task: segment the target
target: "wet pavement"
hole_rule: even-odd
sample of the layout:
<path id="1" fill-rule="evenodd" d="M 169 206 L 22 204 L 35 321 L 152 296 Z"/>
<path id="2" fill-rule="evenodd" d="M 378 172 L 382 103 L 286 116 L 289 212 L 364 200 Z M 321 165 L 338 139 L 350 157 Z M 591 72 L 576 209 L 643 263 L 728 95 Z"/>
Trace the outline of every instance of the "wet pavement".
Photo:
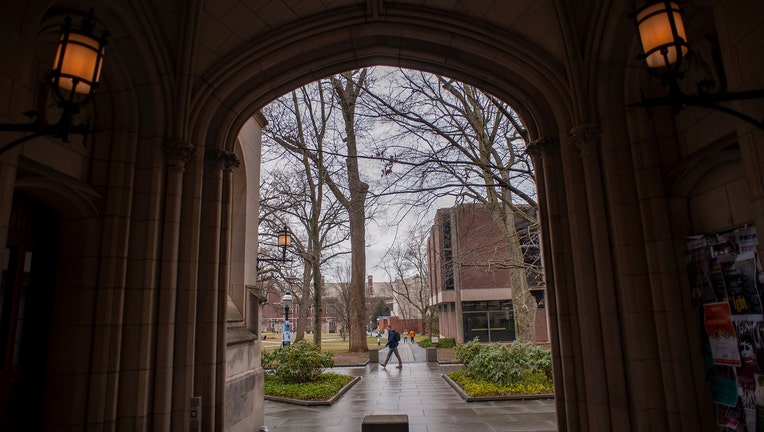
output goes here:
<path id="1" fill-rule="evenodd" d="M 544 399 L 476 402 L 467 402 L 441 377 L 461 366 L 424 362 L 426 351 L 414 344 L 400 344 L 399 349 L 404 363 L 402 369 L 395 368 L 397 362 L 394 356 L 386 368 L 370 363 L 362 367 L 338 367 L 332 371 L 362 377 L 358 382 L 331 406 L 304 406 L 265 400 L 265 422 L 271 432 L 302 432 L 313 431 L 360 432 L 364 416 L 374 414 L 408 414 L 410 432 L 502 432 L 509 431 L 548 432 L 557 431 L 554 399 Z M 380 361 L 384 360 L 387 350 L 379 352 Z"/>

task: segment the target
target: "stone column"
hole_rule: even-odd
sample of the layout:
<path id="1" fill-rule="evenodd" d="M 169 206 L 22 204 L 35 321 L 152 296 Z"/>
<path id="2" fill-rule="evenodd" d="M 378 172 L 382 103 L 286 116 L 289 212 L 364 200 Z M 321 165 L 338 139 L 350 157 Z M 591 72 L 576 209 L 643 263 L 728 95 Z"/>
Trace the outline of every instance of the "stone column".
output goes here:
<path id="1" fill-rule="evenodd" d="M 189 414 L 192 397 L 202 395 L 196 388 L 197 306 L 198 291 L 200 284 L 200 251 L 203 247 L 200 243 L 200 237 L 202 214 L 202 197 L 204 181 L 204 152 L 195 151 L 186 165 L 186 171 L 183 177 L 183 187 L 181 217 L 177 291 L 176 298 L 172 405 L 172 432 L 187 432 L 189 428 Z"/>
<path id="2" fill-rule="evenodd" d="M 576 378 L 574 385 L 575 394 L 566 394 L 566 399 L 575 400 L 574 406 L 578 409 L 578 424 L 568 423 L 569 430 L 589 430 L 598 431 L 611 430 L 607 386 L 607 378 L 603 379 L 603 373 L 605 366 L 600 305 L 598 301 L 597 282 L 587 192 L 585 181 L 585 172 L 577 150 L 570 143 L 569 137 L 562 137 L 560 149 L 565 188 L 565 213 L 569 230 L 562 235 L 570 239 L 570 255 L 566 255 L 560 264 L 572 266 L 562 274 L 568 279 L 569 284 L 566 291 L 571 294 L 569 309 L 571 324 L 577 328 L 580 337 L 572 343 L 570 357 L 565 359 L 574 365 Z"/>
<path id="3" fill-rule="evenodd" d="M 199 274 L 197 297 L 196 341 L 195 352 L 194 394 L 202 397 L 202 420 L 201 427 L 203 431 L 215 431 L 217 415 L 216 410 L 217 377 L 218 339 L 219 320 L 226 318 L 218 316 L 220 249 L 221 213 L 223 186 L 223 168 L 225 160 L 224 153 L 217 150 L 209 150 L 205 155 L 205 165 L 203 183 L 200 236 Z"/>
<path id="4" fill-rule="evenodd" d="M 221 211 L 219 275 L 217 301 L 218 308 L 216 376 L 216 417 L 215 422 L 217 431 L 223 431 L 225 426 L 225 410 L 226 356 L 227 351 L 226 336 L 227 327 L 226 310 L 229 298 L 231 218 L 232 214 L 232 170 L 241 164 L 238 158 L 234 152 L 221 152 L 216 156 L 222 160 L 222 188 Z"/>
<path id="5" fill-rule="evenodd" d="M 563 176 L 563 168 L 559 140 L 542 138 L 530 143 L 528 151 L 533 158 L 536 174 L 539 197 L 539 221 L 542 229 L 543 257 L 551 342 L 554 365 L 556 401 L 558 427 L 560 431 L 586 430 L 578 427 L 586 422 L 584 374 L 581 367 L 582 347 L 574 280 L 572 248 L 568 234 L 570 229 Z"/>
<path id="6" fill-rule="evenodd" d="M 161 270 L 157 309 L 155 378 L 153 431 L 171 431 L 171 420 L 173 385 L 173 375 L 175 343 L 179 248 L 183 178 L 186 164 L 193 154 L 193 146 L 173 140 L 165 143 L 163 150 L 165 158 L 166 177 L 162 239 Z"/>
<path id="7" fill-rule="evenodd" d="M 588 298 L 587 302 L 598 302 L 597 307 L 591 309 L 600 315 L 591 323 L 599 321 L 603 368 L 599 373 L 600 377 L 588 377 L 598 381 L 598 385 L 604 384 L 604 400 L 596 402 L 605 404 L 610 418 L 610 430 L 630 431 L 628 399 L 626 391 L 622 338 L 617 297 L 617 289 L 613 272 L 612 247 L 609 231 L 612 226 L 609 222 L 606 196 L 604 186 L 606 180 L 603 175 L 600 154 L 601 131 L 598 124 L 589 123 L 574 127 L 571 133 L 571 142 L 580 152 L 583 168 L 591 237 L 592 264 L 594 273 L 593 293 L 597 296 Z M 602 375 L 603 370 L 605 379 L 603 384 Z"/>
<path id="8" fill-rule="evenodd" d="M 684 278 L 686 270 L 681 262 L 681 249 L 685 247 L 680 235 L 687 235 L 692 223 L 685 196 L 669 196 L 669 184 L 665 172 L 666 166 L 676 163 L 676 159 L 666 159 L 666 152 L 676 152 L 678 146 L 671 116 L 656 119 L 668 124 L 655 127 L 638 121 L 632 129 L 640 132 L 631 139 L 630 147 L 639 210 L 643 219 L 640 236 L 644 257 L 642 263 L 635 259 L 636 254 L 627 251 L 622 254 L 632 259 L 620 267 L 629 274 L 628 280 L 620 286 L 623 299 L 622 317 L 624 339 L 628 341 L 625 363 L 629 373 L 635 428 L 639 430 L 706 431 L 714 429 L 715 414 L 705 379 L 706 367 L 702 353 L 698 310 L 690 305 L 690 293 Z M 615 244 L 616 252 L 634 245 Z M 663 135 L 653 135 L 659 130 Z"/>

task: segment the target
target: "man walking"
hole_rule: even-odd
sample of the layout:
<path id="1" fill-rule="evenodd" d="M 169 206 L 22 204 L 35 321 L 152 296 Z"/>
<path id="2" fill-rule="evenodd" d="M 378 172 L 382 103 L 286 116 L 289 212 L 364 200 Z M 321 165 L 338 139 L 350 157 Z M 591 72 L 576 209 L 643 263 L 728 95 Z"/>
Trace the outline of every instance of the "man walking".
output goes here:
<path id="1" fill-rule="evenodd" d="M 382 367 L 386 367 L 386 365 L 394 353 L 399 362 L 396 368 L 402 368 L 402 361 L 399 353 L 397 348 L 400 340 L 400 334 L 396 331 L 389 325 L 387 326 L 388 336 L 388 341 L 386 346 L 389 350 L 387 356 L 385 360 L 381 365 Z"/>

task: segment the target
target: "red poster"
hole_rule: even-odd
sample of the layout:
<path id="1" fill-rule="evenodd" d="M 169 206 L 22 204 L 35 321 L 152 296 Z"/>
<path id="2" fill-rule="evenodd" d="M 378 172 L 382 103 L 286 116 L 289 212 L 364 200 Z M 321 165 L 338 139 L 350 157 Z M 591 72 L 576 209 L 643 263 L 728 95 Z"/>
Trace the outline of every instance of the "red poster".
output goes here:
<path id="1" fill-rule="evenodd" d="M 715 364 L 721 365 L 740 366 L 741 362 L 735 330 L 732 321 L 731 308 L 727 301 L 723 302 L 705 304 L 704 309 L 705 325 L 710 342 L 712 352 Z"/>

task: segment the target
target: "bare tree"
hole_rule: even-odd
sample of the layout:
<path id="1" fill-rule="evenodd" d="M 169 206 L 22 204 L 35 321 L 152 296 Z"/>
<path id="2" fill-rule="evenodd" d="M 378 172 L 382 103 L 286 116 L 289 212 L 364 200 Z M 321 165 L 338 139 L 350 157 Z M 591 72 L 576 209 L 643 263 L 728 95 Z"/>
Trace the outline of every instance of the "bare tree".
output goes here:
<path id="1" fill-rule="evenodd" d="M 515 113 L 504 103 L 472 86 L 443 77 L 420 72 L 400 71 L 401 80 L 387 80 L 392 83 L 386 93 L 378 88 L 369 91 L 372 102 L 370 109 L 398 126 L 399 137 L 413 137 L 417 143 L 412 146 L 412 139 L 407 140 L 405 146 L 398 147 L 393 140 L 387 140 L 376 153 L 385 156 L 386 175 L 390 180 L 386 193 L 413 192 L 417 203 L 446 195 L 454 196 L 456 200 L 481 203 L 489 210 L 495 224 L 501 232 L 506 254 L 506 258 L 491 265 L 510 269 L 510 282 L 518 340 L 534 342 L 536 302 L 530 291 L 527 279 L 528 267 L 524 255 L 516 218 L 520 218 L 532 229 L 537 229 L 535 191 L 535 181 L 529 156 L 525 152 L 527 134 Z"/>
<path id="2" fill-rule="evenodd" d="M 350 306 L 349 339 L 349 352 L 355 352 L 368 351 L 367 339 L 365 331 L 366 315 L 366 294 L 365 290 L 366 268 L 365 242 L 366 238 L 365 226 L 366 222 L 366 200 L 369 189 L 369 185 L 361 180 L 359 168 L 355 114 L 357 102 L 364 86 L 368 70 L 362 70 L 348 72 L 332 77 L 332 85 L 337 96 L 342 112 L 346 134 L 345 139 L 347 146 L 347 174 L 349 193 L 347 197 L 337 188 L 329 186 L 335 193 L 336 198 L 343 204 L 349 213 L 351 250 Z"/>
<path id="3" fill-rule="evenodd" d="M 351 250 L 350 306 L 351 318 L 348 324 L 349 332 L 349 351 L 354 352 L 368 351 L 367 340 L 365 336 L 366 311 L 365 276 L 366 271 L 365 238 L 366 210 L 369 185 L 360 178 L 356 116 L 356 108 L 369 70 L 362 69 L 344 73 L 316 83 L 316 98 L 306 100 L 319 106 L 316 111 L 320 112 L 322 118 L 332 117 L 330 112 L 335 105 L 339 107 L 343 127 L 339 134 L 339 140 L 327 140 L 327 128 L 322 129 L 321 139 L 311 142 L 304 140 L 300 129 L 270 134 L 271 138 L 289 152 L 304 156 L 330 191 L 348 214 Z M 269 122 L 269 128 L 282 128 L 282 125 Z M 337 162 L 344 154 L 344 162 L 341 166 Z M 340 140 L 345 144 L 338 146 Z M 344 178 L 339 174 L 344 171 Z M 327 145 L 333 146 L 327 149 Z"/>
<path id="4" fill-rule="evenodd" d="M 294 236 L 293 246 L 304 263 L 298 299 L 300 305 L 296 341 L 303 339 L 311 305 L 313 312 L 314 343 L 321 346 L 322 312 L 322 264 L 344 252 L 339 247 L 347 238 L 347 213 L 326 187 L 328 172 L 315 165 L 313 155 L 306 149 L 315 147 L 319 161 L 332 117 L 331 91 L 327 95 L 321 82 L 301 88 L 278 100 L 265 110 L 271 126 L 266 129 L 264 146 L 269 150 L 269 156 L 277 159 L 278 163 L 269 165 L 274 169 L 268 173 L 272 181 L 270 189 L 263 186 L 261 194 L 261 214 L 279 214 L 280 218 L 288 217 L 298 222 L 304 235 L 304 242 L 300 236 Z M 283 144 L 276 149 L 275 143 Z"/>

